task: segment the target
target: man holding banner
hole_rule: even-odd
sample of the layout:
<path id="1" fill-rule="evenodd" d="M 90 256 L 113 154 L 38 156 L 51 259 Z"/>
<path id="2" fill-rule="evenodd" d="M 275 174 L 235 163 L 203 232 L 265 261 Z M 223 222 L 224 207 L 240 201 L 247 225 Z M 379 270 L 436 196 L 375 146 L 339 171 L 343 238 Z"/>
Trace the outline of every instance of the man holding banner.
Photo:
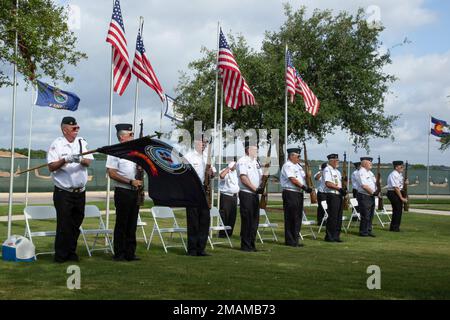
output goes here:
<path id="1" fill-rule="evenodd" d="M 84 218 L 85 198 L 85 187 L 88 177 L 87 169 L 93 159 L 92 153 L 82 158 L 80 154 L 88 150 L 87 143 L 83 138 L 77 137 L 80 128 L 74 117 L 63 117 L 61 124 L 61 128 L 63 136 L 56 139 L 51 145 L 47 154 L 47 161 L 49 170 L 52 174 L 52 178 L 55 185 L 53 196 L 54 205 L 57 213 L 57 225 L 55 243 L 55 262 L 62 263 L 68 261 L 79 261 L 79 257 L 76 253 L 76 248 L 78 239 L 80 232 L 79 228 Z"/>

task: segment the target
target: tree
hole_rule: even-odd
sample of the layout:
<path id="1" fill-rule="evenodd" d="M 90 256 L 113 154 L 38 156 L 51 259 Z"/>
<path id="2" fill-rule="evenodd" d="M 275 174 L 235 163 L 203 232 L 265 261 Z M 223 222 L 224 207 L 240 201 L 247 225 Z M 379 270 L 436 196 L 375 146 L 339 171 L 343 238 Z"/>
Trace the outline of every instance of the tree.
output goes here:
<path id="1" fill-rule="evenodd" d="M 256 98 L 258 107 L 244 107 L 235 112 L 225 107 L 224 124 L 234 129 L 259 128 L 284 128 L 285 56 L 285 44 L 289 45 L 297 69 L 321 101 L 321 108 L 318 116 L 314 118 L 305 111 L 303 100 L 297 96 L 295 104 L 289 106 L 289 122 L 288 129 L 290 141 L 303 141 L 314 138 L 322 143 L 328 134 L 339 128 L 349 132 L 356 147 L 369 148 L 369 139 L 374 137 L 387 138 L 392 137 L 392 125 L 398 116 L 384 114 L 384 98 L 388 90 L 388 85 L 396 78 L 383 72 L 383 67 L 391 62 L 389 54 L 379 54 L 380 43 L 379 36 L 382 28 L 375 29 L 368 26 L 361 9 L 354 17 L 345 11 L 335 15 L 329 10 L 323 11 L 315 10 L 309 19 L 304 7 L 294 12 L 289 5 L 285 5 L 286 21 L 277 32 L 266 32 L 261 52 L 256 52 L 249 47 L 242 36 L 235 38 L 229 36 L 229 42 L 240 68 Z M 192 74 L 183 73 L 178 86 L 180 110 L 187 120 L 178 126 L 192 131 L 194 119 L 202 121 L 208 127 L 213 127 L 213 118 L 215 78 L 215 51 L 202 48 L 203 57 L 188 64 Z M 281 143 L 285 138 L 280 134 Z"/>
<path id="2" fill-rule="evenodd" d="M 43 75 L 50 77 L 54 81 L 61 80 L 69 84 L 73 79 L 67 75 L 64 68 L 66 64 L 75 65 L 82 59 L 87 58 L 86 54 L 80 52 L 75 49 L 77 39 L 72 32 L 68 30 L 66 13 L 64 8 L 56 5 L 50 0 L 19 0 L 19 9 L 16 11 L 16 0 L 1 0 L 0 5 L 0 64 L 4 65 L 13 63 L 17 64 L 18 70 L 24 77 L 27 82 Z M 0 69 L 0 87 L 12 84 L 12 79 Z M 17 29 L 19 51 L 16 56 L 14 52 L 16 31 Z"/>

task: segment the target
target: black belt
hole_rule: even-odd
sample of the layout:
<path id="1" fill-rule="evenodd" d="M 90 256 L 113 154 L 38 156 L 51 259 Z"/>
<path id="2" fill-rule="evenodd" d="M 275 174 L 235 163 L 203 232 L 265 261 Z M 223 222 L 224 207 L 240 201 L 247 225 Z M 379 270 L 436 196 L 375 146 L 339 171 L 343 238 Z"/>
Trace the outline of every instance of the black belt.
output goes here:
<path id="1" fill-rule="evenodd" d="M 59 190 L 68 192 L 73 193 L 83 193 L 85 191 L 85 187 L 77 188 L 73 188 L 63 189 L 55 186 L 55 188 Z"/>

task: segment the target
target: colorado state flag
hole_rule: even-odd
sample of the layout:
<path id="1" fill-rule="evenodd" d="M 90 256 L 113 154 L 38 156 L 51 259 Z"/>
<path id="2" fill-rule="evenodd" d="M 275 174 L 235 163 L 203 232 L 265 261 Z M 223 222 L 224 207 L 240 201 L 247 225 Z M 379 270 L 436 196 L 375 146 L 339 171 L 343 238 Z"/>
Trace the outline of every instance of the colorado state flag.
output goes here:
<path id="1" fill-rule="evenodd" d="M 49 107 L 57 109 L 75 111 L 77 110 L 79 105 L 80 99 L 76 94 L 58 89 L 38 80 L 37 81 L 37 95 L 35 105 L 46 107 Z"/>
<path id="2" fill-rule="evenodd" d="M 446 121 L 440 120 L 433 117 L 431 117 L 431 134 L 437 137 L 445 137 L 449 135 L 450 135 L 450 133 L 448 129 L 448 125 Z"/>

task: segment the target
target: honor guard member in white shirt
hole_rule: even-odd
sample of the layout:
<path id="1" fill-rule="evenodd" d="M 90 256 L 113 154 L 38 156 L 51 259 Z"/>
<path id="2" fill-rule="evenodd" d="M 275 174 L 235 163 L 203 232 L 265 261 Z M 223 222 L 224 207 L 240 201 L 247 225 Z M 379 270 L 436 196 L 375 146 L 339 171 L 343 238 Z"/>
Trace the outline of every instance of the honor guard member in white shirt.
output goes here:
<path id="1" fill-rule="evenodd" d="M 53 201 L 57 214 L 57 222 L 55 242 L 55 253 L 54 260 L 59 263 L 70 261 L 80 261 L 76 251 L 77 243 L 80 232 L 79 228 L 84 218 L 85 202 L 85 188 L 88 178 L 87 168 L 93 159 L 92 154 L 81 157 L 81 153 L 88 151 L 87 143 L 82 137 L 77 137 L 80 128 L 74 117 L 63 117 L 61 124 L 61 128 L 63 136 L 56 139 L 51 145 L 47 154 L 47 161 L 54 185 Z"/>
<path id="2" fill-rule="evenodd" d="M 301 228 L 303 213 L 304 195 L 303 191 L 311 193 L 312 189 L 306 185 L 305 174 L 304 169 L 299 165 L 300 160 L 301 148 L 293 148 L 287 150 L 288 156 L 287 162 L 283 165 L 280 176 L 280 181 L 282 189 L 283 189 L 282 194 L 284 214 L 285 240 L 286 246 L 301 247 L 304 245 L 299 243 L 299 233 Z"/>
<path id="3" fill-rule="evenodd" d="M 355 170 L 351 176 L 352 190 L 353 198 L 356 199 L 357 199 L 358 190 L 359 186 L 359 170 L 361 166 L 361 162 L 354 162 Z M 355 215 L 352 219 L 352 221 L 357 221 L 358 219 Z M 355 206 L 355 209 L 358 213 L 359 211 L 359 206 Z"/>
<path id="4" fill-rule="evenodd" d="M 396 232 L 400 232 L 400 227 L 403 209 L 403 204 L 408 202 L 407 198 L 404 198 L 401 191 L 402 191 L 404 183 L 403 170 L 404 172 L 404 165 L 403 161 L 393 161 L 394 171 L 388 176 L 387 183 L 388 191 L 387 196 L 392 206 L 393 211 L 392 220 L 390 226 L 390 231 Z"/>
<path id="5" fill-rule="evenodd" d="M 351 176 L 352 190 L 353 198 L 357 199 L 357 195 L 359 186 L 359 172 L 358 172 L 361 166 L 361 162 L 356 162 L 354 163 L 355 169 L 355 171 L 353 172 Z"/>
<path id="6" fill-rule="evenodd" d="M 359 210 L 361 217 L 360 227 L 359 231 L 359 235 L 363 237 L 376 237 L 372 232 L 372 221 L 374 216 L 375 208 L 376 184 L 376 179 L 374 175 L 371 171 L 373 158 L 369 157 L 360 157 L 361 163 L 361 167 L 359 171 L 359 183 L 357 199 L 358 201 Z"/>
<path id="7" fill-rule="evenodd" d="M 257 252 L 255 243 L 259 222 L 259 198 L 258 194 L 263 194 L 264 190 L 260 186 L 262 178 L 262 172 L 261 167 L 257 159 L 258 147 L 253 143 L 246 140 L 245 143 L 245 155 L 238 160 L 237 164 L 237 168 L 239 179 L 239 195 L 240 205 L 241 227 L 241 250 L 248 252 Z"/>
<path id="8" fill-rule="evenodd" d="M 186 211 L 187 217 L 188 255 L 193 256 L 210 256 L 205 251 L 206 246 L 209 233 L 210 221 L 210 217 L 209 208 L 186 207 Z M 194 141 L 194 150 L 192 150 L 184 156 L 194 168 L 202 183 L 204 183 L 206 166 L 205 158 L 203 153 L 208 143 L 202 139 L 197 138 Z M 212 169 L 210 173 L 212 176 Z"/>
<path id="9" fill-rule="evenodd" d="M 142 180 L 136 180 L 137 166 L 134 162 L 108 155 L 106 163 L 107 172 L 109 176 L 115 183 L 114 200 L 116 211 L 116 218 L 114 232 L 114 255 L 113 259 L 116 261 L 130 261 L 141 260 L 135 255 L 136 247 L 136 232 L 139 209 L 138 200 L 138 188 L 143 184 Z M 116 124 L 117 136 L 120 144 L 134 139 L 133 129 L 131 124 Z"/>
<path id="10" fill-rule="evenodd" d="M 338 154 L 331 154 L 326 157 L 329 159 L 327 167 L 323 170 L 323 178 L 325 182 L 325 186 L 324 191 L 327 195 L 328 215 L 326 223 L 326 232 L 325 241 L 330 242 L 343 242 L 340 238 L 340 234 L 342 225 L 343 201 L 343 197 L 345 197 L 347 191 L 342 188 L 342 180 L 340 171 L 338 169 L 339 163 Z"/>
<path id="11" fill-rule="evenodd" d="M 319 171 L 314 175 L 314 180 L 319 181 L 319 185 L 317 189 L 318 208 L 317 209 L 317 224 L 320 225 L 325 214 L 324 210 L 322 206 L 322 201 L 326 201 L 327 199 L 327 195 L 324 191 L 326 186 L 325 181 L 323 177 L 323 170 L 327 167 L 328 163 L 323 163 L 321 166 Z"/>
<path id="12" fill-rule="evenodd" d="M 239 180 L 237 175 L 236 166 L 236 162 L 232 161 L 227 167 L 220 172 L 220 180 L 219 184 L 220 196 L 220 211 L 221 217 L 225 226 L 230 226 L 232 230 L 222 231 L 219 232 L 219 237 L 224 238 L 226 237 L 225 232 L 227 232 L 228 236 L 231 237 L 233 233 L 233 230 L 235 225 L 237 212 L 237 201 L 239 190 Z"/>

